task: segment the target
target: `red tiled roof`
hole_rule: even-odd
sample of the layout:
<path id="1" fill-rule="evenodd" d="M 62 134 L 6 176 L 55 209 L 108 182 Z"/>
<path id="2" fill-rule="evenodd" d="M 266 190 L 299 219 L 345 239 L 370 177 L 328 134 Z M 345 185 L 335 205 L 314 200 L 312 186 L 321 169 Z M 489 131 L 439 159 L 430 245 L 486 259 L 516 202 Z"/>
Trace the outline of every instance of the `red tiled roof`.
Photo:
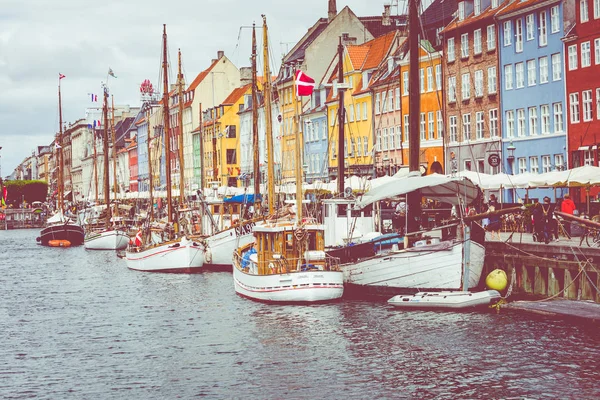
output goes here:
<path id="1" fill-rule="evenodd" d="M 207 69 L 199 73 L 186 90 L 186 92 L 188 92 L 194 90 L 204 79 L 214 67 L 220 59 L 213 61 L 213 62 Z"/>
<path id="2" fill-rule="evenodd" d="M 348 45 L 347 49 L 350 59 L 355 70 L 366 70 L 376 68 L 381 62 L 388 52 L 393 41 L 396 36 L 397 31 L 393 31 L 360 45 Z"/>
<path id="3" fill-rule="evenodd" d="M 231 105 L 235 103 L 247 90 L 251 88 L 251 84 L 250 84 L 245 85 L 245 86 L 234 89 L 223 102 L 222 105 Z"/>

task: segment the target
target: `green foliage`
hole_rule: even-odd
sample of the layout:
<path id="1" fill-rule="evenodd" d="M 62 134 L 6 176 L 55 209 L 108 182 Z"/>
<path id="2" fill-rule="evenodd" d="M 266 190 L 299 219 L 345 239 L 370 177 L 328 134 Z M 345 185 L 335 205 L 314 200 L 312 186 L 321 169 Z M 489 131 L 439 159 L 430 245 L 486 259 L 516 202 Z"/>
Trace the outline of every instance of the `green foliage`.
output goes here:
<path id="1" fill-rule="evenodd" d="M 16 180 L 12 181 L 4 181 L 4 186 L 7 187 L 7 195 L 6 204 L 12 204 L 15 208 L 20 206 L 24 200 L 30 204 L 35 201 L 39 201 L 43 202 L 46 201 L 48 190 L 48 185 L 45 181 L 37 180 Z"/>

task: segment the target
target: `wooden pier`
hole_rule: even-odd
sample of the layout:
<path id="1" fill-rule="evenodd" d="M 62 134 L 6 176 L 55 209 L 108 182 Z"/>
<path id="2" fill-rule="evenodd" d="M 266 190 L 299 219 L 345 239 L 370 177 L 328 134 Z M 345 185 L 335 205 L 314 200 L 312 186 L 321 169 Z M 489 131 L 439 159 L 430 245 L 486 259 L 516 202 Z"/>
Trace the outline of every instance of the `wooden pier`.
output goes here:
<path id="1" fill-rule="evenodd" d="M 486 258 L 482 281 L 488 273 L 495 269 L 503 269 L 507 274 L 509 286 L 512 280 L 512 291 L 508 299 L 510 303 L 502 307 L 514 310 L 577 318 L 592 322 L 600 321 L 600 252 L 600 248 L 589 247 L 584 243 L 580 246 L 580 237 L 575 237 L 570 239 L 561 237 L 559 241 L 546 244 L 533 241 L 531 233 L 513 233 L 500 233 L 500 239 L 490 240 L 489 235 L 486 244 Z"/>

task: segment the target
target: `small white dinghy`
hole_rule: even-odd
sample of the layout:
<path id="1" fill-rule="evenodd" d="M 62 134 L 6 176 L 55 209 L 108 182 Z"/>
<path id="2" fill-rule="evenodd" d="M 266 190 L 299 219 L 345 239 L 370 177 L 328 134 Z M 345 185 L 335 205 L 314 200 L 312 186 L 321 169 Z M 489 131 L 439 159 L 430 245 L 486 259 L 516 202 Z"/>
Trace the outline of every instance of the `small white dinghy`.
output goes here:
<path id="1" fill-rule="evenodd" d="M 428 292 L 420 292 L 413 295 L 397 295 L 388 300 L 388 303 L 399 308 L 418 308 L 425 309 L 429 308 L 442 309 L 460 309 L 479 306 L 483 306 L 493 304 L 498 301 L 501 297 L 500 293 L 494 289 L 480 292 L 454 291 Z"/>

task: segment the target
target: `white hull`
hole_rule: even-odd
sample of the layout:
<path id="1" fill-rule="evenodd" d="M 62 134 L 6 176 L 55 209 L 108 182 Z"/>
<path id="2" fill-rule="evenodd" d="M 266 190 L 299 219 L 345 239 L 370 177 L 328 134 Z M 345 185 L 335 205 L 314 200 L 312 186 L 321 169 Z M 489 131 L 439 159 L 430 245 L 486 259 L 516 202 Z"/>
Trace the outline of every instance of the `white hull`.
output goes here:
<path id="1" fill-rule="evenodd" d="M 126 252 L 126 257 L 127 267 L 133 270 L 152 272 L 187 273 L 199 272 L 202 268 L 204 264 L 204 248 L 201 244 L 182 238 L 181 240 L 167 243 L 146 249 L 140 250 L 139 252 L 128 249 Z"/>
<path id="2" fill-rule="evenodd" d="M 256 275 L 243 272 L 234 264 L 233 273 L 235 290 L 238 295 L 259 301 L 279 303 L 305 303 L 330 301 L 341 298 L 343 293 L 343 276 L 341 271 L 311 271 L 295 272 L 284 274 Z"/>
<path id="3" fill-rule="evenodd" d="M 484 306 L 492 304 L 499 300 L 501 296 L 499 292 L 495 290 L 486 290 L 488 291 L 476 292 L 420 292 L 413 295 L 398 295 L 388 300 L 389 304 L 399 308 L 411 308 L 460 309 L 480 306 Z"/>
<path id="4" fill-rule="evenodd" d="M 240 231 L 235 228 L 227 229 L 205 239 L 210 256 L 206 260 L 206 264 L 222 266 L 231 266 L 234 252 L 238 247 L 242 247 L 252 242 L 254 239 L 252 232 L 253 224 L 244 231 Z"/>
<path id="5" fill-rule="evenodd" d="M 84 248 L 92 250 L 121 250 L 126 248 L 130 239 L 126 232 L 122 230 L 108 230 L 101 232 L 92 232 L 86 235 L 84 242 Z"/>
<path id="6" fill-rule="evenodd" d="M 344 283 L 352 285 L 352 289 L 367 295 L 392 295 L 397 294 L 398 290 L 405 289 L 412 292 L 427 290 L 461 290 L 463 279 L 463 256 L 464 242 L 450 241 L 403 250 L 393 251 L 384 255 L 380 255 L 354 263 L 340 266 L 344 274 Z M 482 245 L 470 240 L 470 266 L 468 280 L 468 289 L 478 286 L 483 269 L 485 250 Z"/>

